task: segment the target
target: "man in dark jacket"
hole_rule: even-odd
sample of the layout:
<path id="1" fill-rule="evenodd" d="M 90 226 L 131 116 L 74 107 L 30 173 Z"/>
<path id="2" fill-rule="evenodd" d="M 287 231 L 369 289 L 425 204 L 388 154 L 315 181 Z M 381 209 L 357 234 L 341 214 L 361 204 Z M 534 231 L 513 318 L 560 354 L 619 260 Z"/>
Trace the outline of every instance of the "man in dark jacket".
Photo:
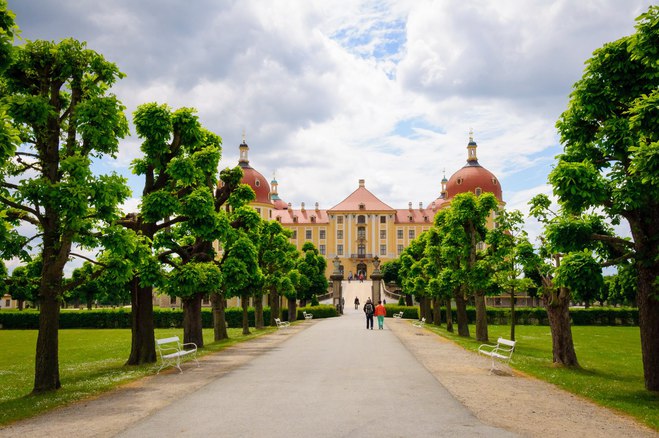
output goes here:
<path id="1" fill-rule="evenodd" d="M 373 330 L 374 317 L 373 319 L 375 309 L 372 302 L 370 298 L 368 298 L 366 304 L 365 304 L 363 309 L 365 314 L 366 314 L 366 328 L 369 329 Z"/>

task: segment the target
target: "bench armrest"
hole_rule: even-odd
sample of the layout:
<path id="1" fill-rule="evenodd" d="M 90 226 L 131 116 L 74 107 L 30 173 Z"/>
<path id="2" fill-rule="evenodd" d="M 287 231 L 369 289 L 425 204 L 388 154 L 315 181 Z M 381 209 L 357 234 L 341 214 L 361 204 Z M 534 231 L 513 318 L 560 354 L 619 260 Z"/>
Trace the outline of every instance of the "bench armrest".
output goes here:
<path id="1" fill-rule="evenodd" d="M 189 349 L 189 350 L 193 350 L 195 351 L 197 350 L 197 346 L 196 343 L 195 343 L 189 342 L 191 343 L 183 343 L 182 345 L 182 349 L 188 350 L 188 348 L 185 347 L 187 346 L 191 346 L 194 347 Z"/>
<path id="2" fill-rule="evenodd" d="M 498 349 L 498 345 L 485 344 L 481 344 L 478 349 L 478 352 L 485 352 L 490 353 L 494 352 Z"/>

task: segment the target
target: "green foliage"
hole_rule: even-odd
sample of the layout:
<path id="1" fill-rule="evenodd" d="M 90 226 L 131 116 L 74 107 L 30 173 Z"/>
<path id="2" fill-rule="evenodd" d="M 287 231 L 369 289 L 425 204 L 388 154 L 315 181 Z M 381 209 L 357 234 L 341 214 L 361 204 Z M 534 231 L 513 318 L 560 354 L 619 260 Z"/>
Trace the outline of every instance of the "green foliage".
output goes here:
<path id="1" fill-rule="evenodd" d="M 387 312 L 386 317 L 393 317 L 394 314 L 399 314 L 402 310 L 403 314 L 403 319 L 415 319 L 415 320 L 419 319 L 419 311 L 418 307 L 414 306 L 408 306 L 400 303 L 397 305 L 388 304 L 384 306 Z"/>
<path id="2" fill-rule="evenodd" d="M 604 286 L 601 267 L 592 257 L 589 253 L 579 252 L 575 252 L 566 255 L 563 259 L 560 266 L 556 269 L 555 284 L 560 287 L 565 287 L 571 290 L 575 299 L 582 301 L 591 301 L 594 297 L 592 292 L 600 290 Z"/>
<path id="3" fill-rule="evenodd" d="M 312 313 L 315 319 L 328 318 L 340 316 L 339 315 L 336 308 L 332 305 L 312 305 L 297 309 L 297 320 L 305 320 L 304 316 L 302 312 Z M 288 314 L 287 310 L 283 312 L 285 321 L 288 315 Z"/>

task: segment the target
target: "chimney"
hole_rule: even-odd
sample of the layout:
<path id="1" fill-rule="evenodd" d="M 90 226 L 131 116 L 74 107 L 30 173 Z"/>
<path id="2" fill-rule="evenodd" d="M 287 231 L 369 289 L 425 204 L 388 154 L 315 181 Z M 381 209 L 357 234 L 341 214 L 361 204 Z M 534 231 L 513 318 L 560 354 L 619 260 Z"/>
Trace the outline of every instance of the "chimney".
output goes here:
<path id="1" fill-rule="evenodd" d="M 409 202 L 408 205 L 408 209 L 411 211 L 413 209 L 412 204 L 412 202 Z"/>
<path id="2" fill-rule="evenodd" d="M 317 201 L 315 204 L 315 210 L 318 211 L 319 209 L 319 204 Z"/>
<path id="3" fill-rule="evenodd" d="M 423 202 L 419 202 L 419 210 L 423 210 Z"/>
<path id="4" fill-rule="evenodd" d="M 365 180 L 363 179 L 359 179 L 359 187 L 365 187 Z"/>
<path id="5" fill-rule="evenodd" d="M 301 204 L 301 211 L 304 212 L 305 210 L 305 204 L 303 201 Z"/>

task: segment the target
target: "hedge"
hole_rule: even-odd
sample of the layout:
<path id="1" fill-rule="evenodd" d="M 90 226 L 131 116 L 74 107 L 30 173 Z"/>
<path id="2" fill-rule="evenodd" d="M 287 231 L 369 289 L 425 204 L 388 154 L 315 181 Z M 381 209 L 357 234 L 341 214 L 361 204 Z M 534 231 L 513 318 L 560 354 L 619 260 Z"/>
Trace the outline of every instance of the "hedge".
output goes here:
<path id="1" fill-rule="evenodd" d="M 131 314 L 130 309 L 64 310 L 60 312 L 60 328 L 131 328 Z M 638 326 L 638 309 L 630 308 L 605 308 L 596 307 L 587 309 L 570 309 L 572 325 Z M 21 311 L 15 310 L 0 310 L 0 329 L 38 329 L 39 311 L 30 309 Z M 154 313 L 154 323 L 156 328 L 182 328 L 183 313 L 181 309 L 155 308 Z M 549 325 L 546 310 L 541 307 L 516 309 L 516 325 Z M 304 320 L 302 313 L 304 311 L 314 314 L 314 319 L 333 317 L 338 315 L 334 305 L 317 305 L 297 309 L 297 320 Z M 510 321 L 510 310 L 506 308 L 487 308 L 488 324 L 508 325 Z M 386 307 L 388 317 L 403 310 L 403 319 L 419 319 L 419 310 L 417 306 L 387 305 Z M 225 310 L 226 319 L 229 327 L 237 328 L 242 326 L 242 308 L 232 307 Z M 211 308 L 202 308 L 202 323 L 204 328 L 212 328 L 213 324 Z M 475 307 L 468 307 L 467 312 L 469 323 L 474 325 L 476 317 Z M 250 326 L 254 326 L 254 308 L 249 308 L 248 315 Z M 264 320 L 267 326 L 270 318 L 270 308 L 264 307 Z M 286 321 L 288 314 L 287 309 L 282 309 L 282 319 Z M 457 314 L 453 308 L 453 322 L 457 323 Z M 440 313 L 444 324 L 445 312 L 443 307 Z"/>
<path id="2" fill-rule="evenodd" d="M 596 307 L 587 309 L 577 308 L 570 309 L 571 323 L 576 326 L 638 326 L 639 322 L 638 309 L 634 308 L 621 308 Z M 515 309 L 515 320 L 517 325 L 537 325 L 548 326 L 549 322 L 546 309 L 542 307 L 538 307 L 532 308 L 524 307 Z M 487 308 L 487 319 L 489 324 L 498 325 L 510 325 L 510 308 Z M 469 324 L 475 324 L 476 318 L 476 311 L 474 307 L 467 307 L 467 315 Z M 441 308 L 441 323 L 445 323 L 445 308 Z M 453 323 L 457 324 L 457 313 L 455 309 L 452 309 L 453 319 Z"/>
<path id="3" fill-rule="evenodd" d="M 69 328 L 131 328 L 131 312 L 129 308 L 119 308 L 121 309 L 65 310 L 60 311 L 60 328 L 64 329 Z M 38 329 L 39 323 L 39 314 L 37 310 L 30 309 L 21 311 L 15 310 L 0 310 L 0 329 Z M 183 323 L 183 311 L 180 309 L 154 308 L 154 324 L 156 328 L 181 328 Z M 298 310 L 298 319 L 304 319 L 302 314 L 303 310 L 314 314 L 314 318 L 323 318 L 337 316 L 336 310 L 332 305 L 308 306 Z M 225 308 L 225 315 L 228 327 L 237 328 L 242 327 L 242 308 L 236 307 Z M 202 327 L 207 328 L 213 328 L 213 323 L 212 309 L 208 308 L 202 308 Z M 248 312 L 249 326 L 255 326 L 254 309 L 249 307 Z M 270 307 L 265 307 L 263 311 L 265 324 L 268 325 L 270 318 Z M 285 308 L 282 312 L 283 319 L 287 319 L 287 312 Z"/>

